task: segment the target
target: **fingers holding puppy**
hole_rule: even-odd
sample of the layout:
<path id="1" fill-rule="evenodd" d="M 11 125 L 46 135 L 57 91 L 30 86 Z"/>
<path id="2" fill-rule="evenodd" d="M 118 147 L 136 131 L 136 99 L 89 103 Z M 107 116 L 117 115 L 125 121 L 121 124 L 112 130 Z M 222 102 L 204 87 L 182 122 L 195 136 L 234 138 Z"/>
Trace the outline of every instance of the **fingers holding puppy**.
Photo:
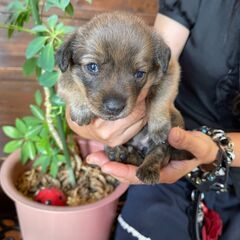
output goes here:
<path id="1" fill-rule="evenodd" d="M 198 166 L 202 164 L 206 164 L 210 163 L 215 160 L 217 154 L 218 148 L 216 144 L 207 136 L 199 132 L 195 131 L 186 131 L 182 129 L 178 128 L 172 128 L 169 135 L 168 140 L 170 144 L 174 147 L 178 149 L 183 149 L 189 151 L 196 157 L 191 160 L 183 160 L 179 161 L 171 160 L 166 166 L 159 170 L 160 172 L 160 176 L 159 183 L 166 183 L 170 184 L 175 182 L 184 176 Z M 88 156 L 88 162 L 94 164 L 99 165 L 104 172 L 109 174 L 113 176 L 119 180 L 123 182 L 127 182 L 131 184 L 138 184 L 142 182 L 136 177 L 137 167 L 132 165 L 119 163 L 117 162 L 112 162 L 106 157 L 105 153 L 101 152 L 102 153 L 95 153 Z"/>
<path id="2" fill-rule="evenodd" d="M 114 121 L 108 121 L 97 118 L 91 121 L 89 125 L 80 126 L 70 118 L 70 109 L 71 108 L 67 107 L 66 112 L 66 117 L 69 127 L 77 134 L 81 137 L 87 139 L 95 140 L 112 147 L 125 143 L 138 133 L 147 122 L 146 112 L 146 108 L 144 99 L 137 104 L 132 113 L 125 118 Z"/>
<path id="3" fill-rule="evenodd" d="M 136 173 L 138 168 L 133 165 L 120 163 L 118 162 L 113 162 L 108 159 L 105 153 L 102 150 L 101 152 L 91 153 L 87 158 L 87 162 L 90 164 L 94 164 L 99 166 L 104 173 L 112 175 L 113 177 L 117 179 L 121 182 L 132 184 L 144 184 L 137 178 Z M 166 183 L 170 184 L 175 182 L 199 165 L 199 162 L 194 159 L 193 160 L 179 161 L 172 161 L 166 166 L 160 170 L 160 176 L 159 183 Z"/>

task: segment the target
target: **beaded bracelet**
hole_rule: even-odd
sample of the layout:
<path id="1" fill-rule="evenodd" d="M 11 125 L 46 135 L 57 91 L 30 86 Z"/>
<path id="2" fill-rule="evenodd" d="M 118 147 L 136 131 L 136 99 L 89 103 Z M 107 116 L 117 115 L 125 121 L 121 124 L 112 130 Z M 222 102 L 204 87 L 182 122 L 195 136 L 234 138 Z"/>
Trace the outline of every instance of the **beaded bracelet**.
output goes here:
<path id="1" fill-rule="evenodd" d="M 206 171 L 203 166 L 198 167 L 189 173 L 187 174 L 186 178 L 201 192 L 205 192 L 211 190 L 216 190 L 218 193 L 227 191 L 227 184 L 230 166 L 235 157 L 233 149 L 233 144 L 230 138 L 226 135 L 224 131 L 216 129 L 212 129 L 205 126 L 203 126 L 197 130 L 211 137 L 213 141 L 217 144 L 219 148 L 216 159 L 211 166 L 213 167 L 210 171 Z"/>

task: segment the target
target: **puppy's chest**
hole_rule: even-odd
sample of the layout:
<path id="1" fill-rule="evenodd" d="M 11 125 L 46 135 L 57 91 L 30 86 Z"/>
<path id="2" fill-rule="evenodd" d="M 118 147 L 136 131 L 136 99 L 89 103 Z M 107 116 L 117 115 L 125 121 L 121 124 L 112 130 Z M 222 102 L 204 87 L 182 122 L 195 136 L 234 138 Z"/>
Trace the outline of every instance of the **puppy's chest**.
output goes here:
<path id="1" fill-rule="evenodd" d="M 154 142 L 153 142 L 149 136 L 148 131 L 148 126 L 146 125 L 140 132 L 129 141 L 128 141 L 126 145 L 130 146 L 129 145 L 134 147 L 140 154 L 143 158 L 156 146 Z"/>

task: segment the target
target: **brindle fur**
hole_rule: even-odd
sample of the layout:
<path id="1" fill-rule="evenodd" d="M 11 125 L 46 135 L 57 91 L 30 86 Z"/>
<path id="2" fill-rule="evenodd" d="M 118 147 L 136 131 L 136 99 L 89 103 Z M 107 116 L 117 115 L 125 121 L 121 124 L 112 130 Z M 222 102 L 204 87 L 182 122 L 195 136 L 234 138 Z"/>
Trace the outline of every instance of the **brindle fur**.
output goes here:
<path id="1" fill-rule="evenodd" d="M 180 112 L 175 108 L 173 103 L 177 94 L 180 72 L 179 66 L 176 60 L 173 59 L 169 62 L 171 56 L 170 49 L 158 35 L 138 17 L 124 12 L 115 12 L 98 15 L 89 22 L 80 28 L 72 35 L 69 38 L 59 50 L 56 57 L 59 66 L 62 72 L 58 86 L 58 94 L 67 102 L 70 107 L 71 118 L 80 125 L 84 125 L 90 123 L 93 118 L 98 117 L 108 120 L 116 120 L 125 117 L 130 114 L 134 107 L 138 96 L 143 88 L 149 88 L 147 99 L 148 119 L 148 125 L 135 137 L 126 145 L 113 148 L 107 147 L 105 149 L 108 154 L 110 159 L 127 163 L 135 164 L 139 167 L 137 171 L 137 177 L 142 181 L 146 183 L 155 183 L 159 182 L 159 169 L 168 163 L 173 149 L 161 142 L 166 141 L 170 129 L 174 126 L 178 126 L 183 127 L 183 121 Z M 109 99 L 124 104 L 124 108 L 117 113 L 106 111 L 106 103 Z M 91 74 L 85 66 L 90 63 L 97 63 L 100 68 L 99 74 Z M 137 146 L 136 139 L 141 140 L 141 136 L 148 136 L 147 147 L 144 151 Z M 134 73 L 139 70 L 146 72 L 144 78 L 140 80 L 135 78 Z"/>

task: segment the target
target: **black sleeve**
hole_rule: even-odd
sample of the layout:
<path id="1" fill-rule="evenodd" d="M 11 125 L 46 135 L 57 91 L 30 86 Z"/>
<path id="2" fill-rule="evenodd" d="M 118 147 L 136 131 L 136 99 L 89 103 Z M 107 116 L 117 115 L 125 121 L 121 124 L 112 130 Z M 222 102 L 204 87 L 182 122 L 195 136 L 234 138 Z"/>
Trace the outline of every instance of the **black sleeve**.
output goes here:
<path id="1" fill-rule="evenodd" d="M 160 13 L 169 17 L 178 22 L 186 27 L 190 30 L 194 25 L 196 21 L 198 14 L 201 0 L 159 0 L 159 13 Z"/>

